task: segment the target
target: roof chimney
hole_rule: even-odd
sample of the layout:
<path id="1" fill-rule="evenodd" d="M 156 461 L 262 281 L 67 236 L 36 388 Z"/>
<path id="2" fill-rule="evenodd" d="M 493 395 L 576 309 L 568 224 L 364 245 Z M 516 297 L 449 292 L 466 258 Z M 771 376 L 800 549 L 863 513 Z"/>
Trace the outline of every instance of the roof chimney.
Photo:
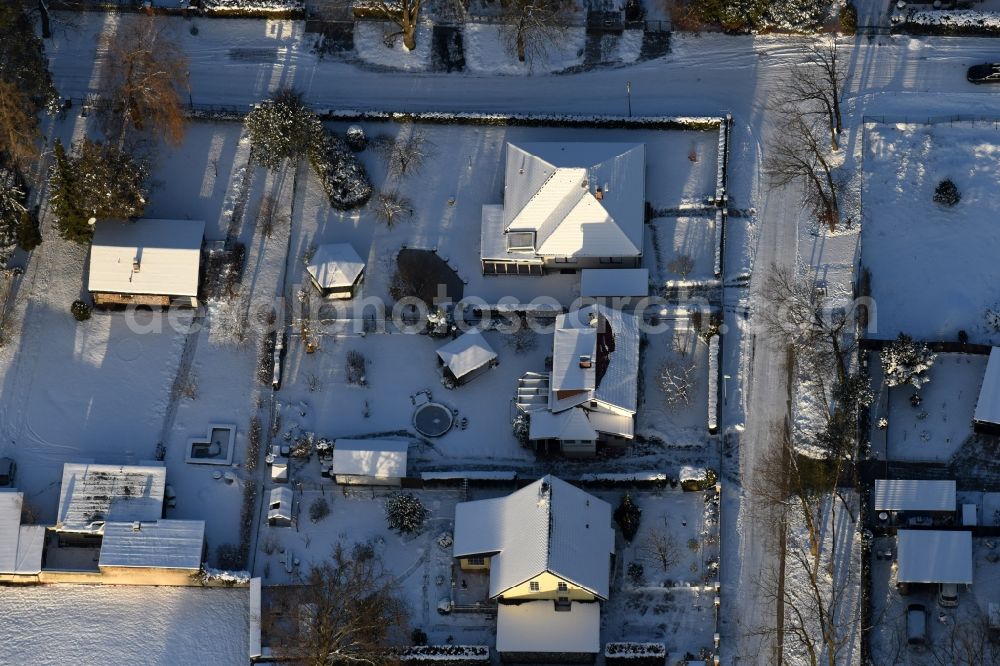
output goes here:
<path id="1" fill-rule="evenodd" d="M 135 532 L 139 532 L 141 529 L 141 521 L 134 521 L 132 524 L 132 531 Z"/>

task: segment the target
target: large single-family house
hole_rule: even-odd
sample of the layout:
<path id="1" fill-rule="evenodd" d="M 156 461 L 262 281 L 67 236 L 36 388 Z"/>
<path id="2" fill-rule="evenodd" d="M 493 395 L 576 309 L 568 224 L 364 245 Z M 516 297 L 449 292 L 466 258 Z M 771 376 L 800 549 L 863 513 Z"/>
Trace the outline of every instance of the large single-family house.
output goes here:
<path id="1" fill-rule="evenodd" d="M 594 455 L 599 443 L 623 443 L 633 439 L 638 397 L 637 383 L 640 347 L 640 333 L 636 316 L 596 303 L 557 317 L 554 336 L 551 372 L 546 373 L 529 373 L 520 379 L 516 403 L 528 419 L 528 439 L 537 450 L 579 456 Z"/>
<path id="2" fill-rule="evenodd" d="M 141 219 L 135 222 L 107 220 L 96 223 L 91 249 L 88 288 L 96 306 L 103 307 L 135 305 L 197 307 L 200 278 L 201 252 L 204 239 L 205 222 L 194 220 Z"/>
<path id="3" fill-rule="evenodd" d="M 540 275 L 549 270 L 577 270 L 585 268 L 635 268 L 641 265 L 645 208 L 645 149 L 642 143 L 540 142 L 507 145 L 503 204 L 484 206 L 482 210 L 481 249 L 482 270 L 485 275 Z"/>
<path id="4" fill-rule="evenodd" d="M 505 497 L 459 503 L 456 508 L 453 553 L 463 571 L 489 571 L 489 597 L 498 603 L 496 650 L 505 658 L 514 660 L 558 655 L 564 660 L 590 661 L 600 650 L 600 603 L 608 598 L 615 544 L 611 505 L 550 474 Z"/>

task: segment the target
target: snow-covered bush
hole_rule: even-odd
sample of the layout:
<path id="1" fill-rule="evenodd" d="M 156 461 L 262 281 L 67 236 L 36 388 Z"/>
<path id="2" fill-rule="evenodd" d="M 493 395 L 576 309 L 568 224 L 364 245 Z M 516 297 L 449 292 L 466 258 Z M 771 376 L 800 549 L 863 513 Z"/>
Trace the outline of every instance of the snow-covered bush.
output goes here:
<path id="1" fill-rule="evenodd" d="M 399 660 L 406 664 L 415 664 L 445 662 L 451 666 L 470 666 L 474 664 L 490 663 L 490 652 L 488 646 L 474 645 L 418 645 L 401 650 Z"/>
<path id="2" fill-rule="evenodd" d="M 325 191 L 332 207 L 344 210 L 361 207 L 370 199 L 373 189 L 365 169 L 348 147 L 345 141 L 335 134 L 324 132 L 309 150 L 310 162 Z"/>
<path id="3" fill-rule="evenodd" d="M 362 128 L 357 125 L 352 125 L 348 127 L 345 135 L 345 139 L 348 146 L 353 152 L 361 152 L 367 147 L 368 143 L 367 136 Z"/>
<path id="4" fill-rule="evenodd" d="M 665 645 L 660 643 L 619 642 L 606 643 L 604 654 L 606 662 L 609 666 L 621 665 L 634 666 L 656 665 L 661 666 L 665 661 L 667 654 Z"/>
<path id="5" fill-rule="evenodd" d="M 669 406 L 690 405 L 693 391 L 696 387 L 696 365 L 692 360 L 676 355 L 664 361 L 661 366 L 657 377 L 658 385 L 664 396 L 665 403 Z"/>
<path id="6" fill-rule="evenodd" d="M 453 544 L 453 536 L 451 532 L 445 532 L 438 536 L 437 542 L 440 548 L 447 550 L 451 548 Z"/>
<path id="7" fill-rule="evenodd" d="M 876 424 L 877 429 L 883 431 L 887 430 L 888 426 L 888 421 L 886 417 L 880 417 Z"/>
<path id="8" fill-rule="evenodd" d="M 310 505 L 309 509 L 310 521 L 314 523 L 318 522 L 330 514 L 330 506 L 324 497 L 318 497 Z"/>
<path id="9" fill-rule="evenodd" d="M 919 389 L 923 385 L 928 382 L 927 372 L 933 365 L 937 355 L 930 351 L 926 344 L 919 344 L 913 341 L 911 337 L 901 333 L 897 339 L 888 343 L 881 352 L 881 360 L 886 386 L 891 387 L 909 384 Z"/>
<path id="10" fill-rule="evenodd" d="M 636 586 L 641 585 L 644 579 L 644 567 L 642 563 L 638 562 L 630 562 L 627 567 L 627 575 L 632 584 Z"/>
<path id="11" fill-rule="evenodd" d="M 949 179 L 945 179 L 939 183 L 935 190 L 933 197 L 933 202 L 947 206 L 953 206 L 960 202 L 961 196 L 956 185 Z"/>
<path id="12" fill-rule="evenodd" d="M 633 500 L 630 493 L 626 492 L 623 496 L 619 505 L 615 510 L 613 516 L 616 522 L 619 526 L 622 532 L 623 538 L 630 543 L 638 531 L 642 510 Z"/>
<path id="13" fill-rule="evenodd" d="M 75 300 L 71 305 L 71 314 L 78 322 L 87 321 L 91 316 L 91 307 L 85 302 L 81 300 Z"/>
<path id="14" fill-rule="evenodd" d="M 271 99 L 255 106 L 246 116 L 245 126 L 251 145 L 253 160 L 259 164 L 270 169 L 277 169 L 286 158 L 295 159 L 305 155 L 319 142 L 323 134 L 322 124 L 314 112 L 302 102 L 301 94 L 291 89 L 283 89 L 276 92 Z"/>
<path id="15" fill-rule="evenodd" d="M 228 586 L 245 585 L 249 585 L 250 577 L 249 571 L 237 570 L 215 569 L 206 567 L 201 570 L 198 575 L 202 584 L 208 584 L 214 582 L 219 582 Z"/>
<path id="16" fill-rule="evenodd" d="M 302 12 L 304 8 L 304 0 L 201 0 L 201 8 L 206 14 L 213 15 L 242 16 L 284 16 Z"/>
<path id="17" fill-rule="evenodd" d="M 427 511 L 419 499 L 411 493 L 396 493 L 386 500 L 385 510 L 388 527 L 402 533 L 419 532 L 427 516 Z"/>

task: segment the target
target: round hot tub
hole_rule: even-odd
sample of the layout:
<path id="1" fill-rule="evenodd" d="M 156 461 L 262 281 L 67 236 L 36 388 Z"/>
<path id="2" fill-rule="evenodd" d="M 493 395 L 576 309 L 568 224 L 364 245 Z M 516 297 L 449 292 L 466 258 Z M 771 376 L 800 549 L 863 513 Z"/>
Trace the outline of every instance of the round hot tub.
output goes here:
<path id="1" fill-rule="evenodd" d="M 440 437 L 450 430 L 454 421 L 453 412 L 447 407 L 439 403 L 431 402 L 419 406 L 413 413 L 413 427 L 421 434 L 427 437 Z"/>

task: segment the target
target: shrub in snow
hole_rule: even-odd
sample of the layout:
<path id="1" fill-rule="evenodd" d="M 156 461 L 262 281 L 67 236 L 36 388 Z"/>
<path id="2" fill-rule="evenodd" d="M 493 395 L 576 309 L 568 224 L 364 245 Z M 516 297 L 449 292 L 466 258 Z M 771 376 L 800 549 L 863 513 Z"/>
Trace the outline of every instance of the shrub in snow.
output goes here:
<path id="1" fill-rule="evenodd" d="M 627 569 L 627 575 L 632 584 L 637 586 L 642 584 L 644 577 L 644 567 L 642 563 L 636 562 L 629 562 Z"/>
<path id="2" fill-rule="evenodd" d="M 451 666 L 463 666 L 467 665 L 489 663 L 490 659 L 489 647 L 480 645 L 419 645 L 401 650 L 398 658 L 402 663 L 413 664 L 445 662 Z"/>
<path id="3" fill-rule="evenodd" d="M 609 666 L 624 665 L 630 666 L 661 665 L 665 662 L 667 654 L 665 645 L 661 643 L 616 642 L 606 644 L 604 654 L 606 662 Z"/>
<path id="4" fill-rule="evenodd" d="M 91 308 L 88 304 L 81 300 L 75 300 L 71 305 L 71 311 L 73 318 L 80 322 L 88 320 L 91 316 Z"/>
<path id="5" fill-rule="evenodd" d="M 300 12 L 304 9 L 303 0 L 201 0 L 202 10 L 207 14 L 221 14 L 241 16 L 278 15 L 283 15 Z"/>
<path id="6" fill-rule="evenodd" d="M 888 425 L 888 421 L 886 417 L 880 417 L 877 422 L 876 426 L 878 429 L 883 431 L 887 429 Z"/>
<path id="7" fill-rule="evenodd" d="M 23 250 L 30 252 L 43 242 L 36 216 L 26 211 L 22 211 L 17 231 L 17 238 L 18 244 Z"/>
<path id="8" fill-rule="evenodd" d="M 350 125 L 346 132 L 345 139 L 348 146 L 353 152 L 359 152 L 364 151 L 368 144 L 368 140 L 363 128 L 357 125 Z"/>
<path id="9" fill-rule="evenodd" d="M 915 392 L 911 396 L 909 401 L 912 407 L 917 408 L 922 404 L 922 398 L 919 393 Z"/>
<path id="10" fill-rule="evenodd" d="M 372 186 L 365 169 L 348 147 L 345 141 L 335 134 L 324 132 L 309 150 L 310 162 L 328 197 L 331 206 L 338 209 L 345 210 L 359 207 L 367 203 L 372 194 Z"/>
<path id="11" fill-rule="evenodd" d="M 325 498 L 319 497 L 314 500 L 310 505 L 309 512 L 311 522 L 316 523 L 329 515 L 330 511 L 329 505 Z"/>
<path id="12" fill-rule="evenodd" d="M 919 389 L 922 385 L 928 382 L 927 372 L 932 366 L 936 357 L 925 344 L 919 344 L 914 342 L 911 337 L 901 333 L 897 339 L 887 344 L 881 352 L 881 359 L 886 386 L 892 387 L 909 384 Z"/>
<path id="13" fill-rule="evenodd" d="M 411 633 L 411 641 L 414 646 L 426 646 L 428 638 L 425 631 L 418 627 L 413 629 Z"/>
<path id="14" fill-rule="evenodd" d="M 417 497 L 410 493 L 397 493 L 387 498 L 385 509 L 388 528 L 404 533 L 418 532 L 422 527 L 427 515 L 426 509 Z"/>
<path id="15" fill-rule="evenodd" d="M 453 537 L 452 533 L 448 532 L 444 532 L 438 537 L 437 542 L 440 548 L 447 550 L 452 547 L 453 543 Z"/>
<path id="16" fill-rule="evenodd" d="M 203 585 L 213 582 L 221 582 L 228 586 L 243 585 L 249 584 L 250 578 L 249 572 L 240 570 L 229 570 L 208 568 L 206 567 L 199 572 L 199 578 Z"/>
<path id="17" fill-rule="evenodd" d="M 960 344 L 968 344 L 969 340 L 968 334 L 964 329 L 958 331 L 957 339 Z"/>
<path id="18" fill-rule="evenodd" d="M 632 541 L 636 534 L 639 526 L 641 515 L 641 509 L 633 500 L 630 493 L 626 492 L 623 496 L 619 505 L 614 512 L 614 518 L 621 530 L 624 539 L 628 542 Z"/>
<path id="19" fill-rule="evenodd" d="M 283 89 L 276 92 L 271 99 L 254 107 L 245 118 L 245 126 L 251 144 L 253 161 L 271 169 L 277 169 L 286 158 L 295 159 L 305 155 L 320 139 L 323 133 L 322 125 L 315 113 L 304 104 L 300 94 L 291 89 Z"/>
<path id="20" fill-rule="evenodd" d="M 846 35 L 854 35 L 857 30 L 858 12 L 853 2 L 847 2 L 841 9 L 839 16 L 840 31 Z"/>
<path id="21" fill-rule="evenodd" d="M 939 183 L 935 190 L 933 197 L 933 201 L 939 204 L 947 206 L 953 206 L 960 202 L 961 196 L 955 184 L 949 179 L 945 179 Z"/>

